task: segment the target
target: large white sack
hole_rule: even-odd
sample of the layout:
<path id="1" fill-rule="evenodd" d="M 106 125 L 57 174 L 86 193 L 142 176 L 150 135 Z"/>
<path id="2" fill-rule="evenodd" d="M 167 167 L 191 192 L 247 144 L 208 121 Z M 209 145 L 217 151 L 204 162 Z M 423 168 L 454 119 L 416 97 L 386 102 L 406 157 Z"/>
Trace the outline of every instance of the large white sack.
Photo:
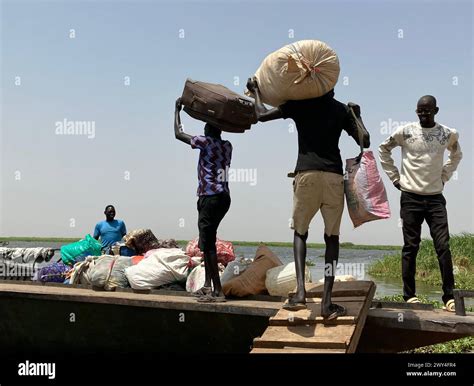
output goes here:
<path id="1" fill-rule="evenodd" d="M 69 280 L 69 284 L 84 284 L 91 285 L 90 271 L 94 266 L 100 257 L 94 256 L 87 256 L 84 261 L 75 263 Z"/>
<path id="2" fill-rule="evenodd" d="M 336 52 L 325 43 L 317 40 L 302 40 L 285 46 L 270 54 L 265 58 L 255 74 L 263 102 L 276 107 L 289 100 L 300 100 L 318 97 L 325 94 L 335 87 L 340 73 L 339 61 Z M 245 95 L 254 96 L 247 89 Z"/>
<path id="3" fill-rule="evenodd" d="M 88 273 L 89 275 L 91 284 L 96 287 L 103 288 L 108 291 L 113 291 L 118 287 L 124 288 L 128 286 L 128 281 L 125 272 L 126 268 L 132 266 L 132 258 L 124 256 L 115 256 L 105 255 L 97 259 L 94 266 L 90 268 Z"/>
<path id="4" fill-rule="evenodd" d="M 142 260 L 136 265 L 126 268 L 125 273 L 130 285 L 134 289 L 151 289 L 178 281 L 184 281 L 187 275 L 189 258 L 180 248 L 160 248 L 148 257 Z"/>
<path id="5" fill-rule="evenodd" d="M 295 263 L 293 262 L 283 266 L 279 266 L 268 270 L 266 276 L 265 285 L 270 295 L 275 296 L 287 297 L 289 292 L 293 291 L 297 284 L 296 276 Z M 312 281 L 310 269 L 307 266 L 305 269 L 305 282 L 310 282 Z"/>
<path id="6" fill-rule="evenodd" d="M 186 291 L 191 293 L 196 291 L 203 287 L 203 286 L 205 282 L 205 271 L 204 262 L 203 264 L 196 266 L 191 272 L 187 278 L 186 283 Z"/>
<path id="7" fill-rule="evenodd" d="M 193 269 L 187 278 L 186 283 L 186 291 L 191 293 L 196 291 L 200 289 L 204 286 L 205 282 L 205 266 L 203 261 L 202 263 L 194 268 Z M 219 273 L 221 281 L 221 284 L 223 284 L 222 280 L 222 276 L 225 268 L 223 264 L 219 263 L 218 264 Z"/>

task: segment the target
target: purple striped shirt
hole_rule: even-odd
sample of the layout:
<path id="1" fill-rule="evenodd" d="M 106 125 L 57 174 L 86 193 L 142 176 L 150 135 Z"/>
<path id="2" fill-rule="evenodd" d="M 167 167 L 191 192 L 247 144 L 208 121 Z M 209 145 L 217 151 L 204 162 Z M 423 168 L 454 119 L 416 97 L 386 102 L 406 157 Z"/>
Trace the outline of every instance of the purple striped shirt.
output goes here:
<path id="1" fill-rule="evenodd" d="M 198 183 L 197 195 L 200 196 L 212 195 L 224 192 L 229 192 L 227 177 L 228 169 L 230 166 L 232 154 L 232 146 L 229 141 L 217 139 L 212 137 L 202 136 L 194 136 L 191 141 L 191 147 L 194 149 L 200 149 L 200 153 L 198 165 Z"/>

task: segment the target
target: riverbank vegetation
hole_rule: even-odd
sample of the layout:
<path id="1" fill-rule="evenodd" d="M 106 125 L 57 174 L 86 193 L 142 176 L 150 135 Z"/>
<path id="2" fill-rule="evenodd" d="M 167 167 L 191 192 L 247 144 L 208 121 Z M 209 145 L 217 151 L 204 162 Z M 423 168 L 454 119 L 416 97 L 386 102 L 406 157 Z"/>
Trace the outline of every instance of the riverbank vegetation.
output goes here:
<path id="1" fill-rule="evenodd" d="M 67 243 L 71 243 L 80 240 L 79 238 L 42 237 L 0 237 L 0 242 L 44 242 Z M 339 248 L 346 249 L 369 250 L 387 250 L 392 251 L 401 249 L 401 246 L 381 245 L 360 245 L 349 242 L 342 242 Z M 294 245 L 290 242 L 263 242 L 265 244 L 270 247 L 288 247 L 290 248 Z M 261 242 L 241 241 L 231 241 L 236 246 L 258 246 Z M 325 248 L 325 244 L 319 243 L 308 243 L 308 248 L 323 249 Z M 189 240 L 177 240 L 179 245 L 186 245 Z"/>
<path id="2" fill-rule="evenodd" d="M 453 259 L 456 288 L 474 290 L 474 234 L 470 233 L 464 233 L 457 235 L 452 235 L 450 241 L 450 247 Z M 441 286 L 442 284 L 439 265 L 436 253 L 431 239 L 423 239 L 420 245 L 420 249 L 417 256 L 417 261 L 416 280 L 421 281 L 434 286 Z M 368 273 L 373 277 L 380 277 L 401 278 L 401 253 L 387 255 L 382 259 L 369 266 Z"/>

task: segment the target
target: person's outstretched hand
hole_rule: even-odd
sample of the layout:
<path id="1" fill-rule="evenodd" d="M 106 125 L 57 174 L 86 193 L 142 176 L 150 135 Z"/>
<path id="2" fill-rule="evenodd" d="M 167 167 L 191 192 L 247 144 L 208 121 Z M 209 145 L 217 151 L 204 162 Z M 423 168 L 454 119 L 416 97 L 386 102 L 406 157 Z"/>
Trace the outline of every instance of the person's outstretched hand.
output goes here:
<path id="1" fill-rule="evenodd" d="M 182 103 L 181 98 L 182 97 L 177 98 L 175 105 L 177 111 L 180 111 L 182 107 Z"/>
<path id="2" fill-rule="evenodd" d="M 247 85 L 246 84 L 247 89 L 251 92 L 253 92 L 258 88 L 258 84 L 256 78 L 254 77 L 252 78 L 248 78 Z"/>
<path id="3" fill-rule="evenodd" d="M 393 184 L 395 187 L 396 188 L 401 191 L 401 187 L 399 181 L 394 182 Z"/>

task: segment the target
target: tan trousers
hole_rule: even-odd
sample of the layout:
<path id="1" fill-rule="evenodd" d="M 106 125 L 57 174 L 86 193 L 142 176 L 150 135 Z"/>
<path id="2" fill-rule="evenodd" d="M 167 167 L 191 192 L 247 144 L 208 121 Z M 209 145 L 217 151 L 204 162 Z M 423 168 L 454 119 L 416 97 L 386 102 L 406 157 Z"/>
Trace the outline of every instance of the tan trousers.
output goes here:
<path id="1" fill-rule="evenodd" d="M 293 200 L 293 222 L 292 227 L 298 234 L 303 235 L 308 231 L 311 221 L 318 211 L 321 210 L 325 226 L 325 234 L 329 236 L 335 235 L 339 235 L 341 219 L 344 207 L 344 177 L 336 173 L 314 170 L 308 171 L 298 172 L 293 182 L 294 199 Z"/>

